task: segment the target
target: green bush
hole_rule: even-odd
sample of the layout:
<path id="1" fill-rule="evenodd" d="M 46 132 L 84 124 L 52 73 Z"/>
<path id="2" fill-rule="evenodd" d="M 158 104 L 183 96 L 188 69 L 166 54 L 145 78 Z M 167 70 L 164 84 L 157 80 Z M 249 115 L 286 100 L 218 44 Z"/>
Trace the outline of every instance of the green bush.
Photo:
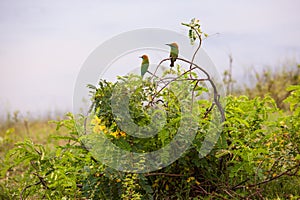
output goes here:
<path id="1" fill-rule="evenodd" d="M 49 151 L 43 145 L 34 144 L 29 140 L 16 144 L 16 147 L 7 153 L 3 169 L 1 171 L 2 177 L 6 177 L 1 188 L 3 198 L 9 197 L 13 199 L 22 196 L 22 198 L 73 199 L 80 199 L 84 198 L 91 199 L 156 199 L 177 198 L 186 199 L 194 197 L 201 198 L 211 197 L 222 198 L 244 198 L 250 196 L 259 198 L 261 196 L 272 198 L 278 196 L 284 199 L 294 194 L 294 198 L 299 198 L 299 179 L 294 179 L 299 175 L 300 155 L 299 148 L 300 138 L 299 133 L 300 127 L 299 118 L 300 86 L 293 86 L 288 89 L 293 91 L 286 101 L 291 107 L 291 114 L 286 114 L 277 108 L 273 99 L 269 97 L 250 99 L 244 96 L 237 97 L 231 96 L 226 97 L 226 120 L 222 134 L 227 138 L 228 146 L 222 149 L 219 142 L 210 154 L 200 160 L 197 149 L 205 129 L 199 129 L 193 143 L 192 147 L 174 163 L 160 170 L 149 173 L 140 174 L 119 172 L 104 165 L 93 159 L 93 157 L 81 142 L 81 137 L 76 128 L 75 120 L 72 114 L 68 114 L 69 119 L 56 122 L 58 128 L 65 127 L 69 130 L 69 136 L 54 136 L 57 139 L 66 141 L 64 145 L 58 146 L 55 150 Z M 162 139 L 158 137 L 150 141 L 138 141 L 128 136 L 106 136 L 118 144 L 119 140 L 136 143 L 142 142 L 143 150 L 152 150 L 155 143 L 162 146 Z M 95 96 L 103 95 L 111 85 L 107 83 L 96 89 Z M 289 193 L 285 193 L 280 190 L 271 190 L 277 188 L 280 183 L 289 189 Z M 111 133 L 115 132 L 116 126 L 110 126 Z M 106 115 L 100 116 L 105 121 L 110 114 Z M 208 116 L 199 120 L 201 121 L 209 120 Z M 178 111 L 173 109 L 173 116 Z M 294 182 L 286 181 L 290 179 Z"/>
<path id="2" fill-rule="evenodd" d="M 250 98 L 246 96 L 235 96 L 219 97 L 216 89 L 210 91 L 201 85 L 203 81 L 207 81 L 214 85 L 210 77 L 200 79 L 192 70 L 200 68 L 196 66 L 186 70 L 177 65 L 176 69 L 167 70 L 160 79 L 150 78 L 143 79 L 139 76 L 131 75 L 119 77 L 117 84 L 100 79 L 98 86 L 89 85 L 92 96 L 92 106 L 90 112 L 91 120 L 68 113 L 67 119 L 55 122 L 58 130 L 64 128 L 69 134 L 52 136 L 53 139 L 61 141 L 54 148 L 34 143 L 30 139 L 17 143 L 6 155 L 5 159 L 1 163 L 0 198 L 5 199 L 158 199 L 265 199 L 283 198 L 298 199 L 300 192 L 299 184 L 300 166 L 300 86 L 296 85 L 288 87 L 289 95 L 283 102 L 290 107 L 290 111 L 286 112 L 278 108 L 273 98 L 269 96 Z M 88 142 L 93 142 L 111 151 L 102 138 L 106 139 L 120 148 L 127 151 L 140 153 L 154 151 L 168 145 L 176 136 L 177 131 L 186 117 L 197 123 L 197 129 L 186 130 L 186 137 L 181 138 L 180 142 L 184 143 L 193 131 L 195 135 L 189 148 L 173 163 L 156 171 L 141 173 L 119 171 L 102 163 L 100 158 L 105 155 L 95 153 Z M 115 116 L 113 109 L 128 106 L 128 112 L 119 108 L 120 116 L 130 117 L 139 126 L 151 127 L 151 122 L 156 119 L 163 119 L 167 122 L 162 124 L 158 132 L 155 136 L 146 139 L 132 136 L 119 126 L 121 118 Z M 211 151 L 202 158 L 201 154 L 204 140 L 210 133 L 211 126 L 217 130 L 221 130 L 221 135 Z M 201 40 L 202 33 L 195 20 L 186 26 L 191 28 L 189 33 L 193 43 L 197 38 Z M 175 153 L 171 152 L 154 161 L 163 162 Z M 138 169 L 144 169 L 144 159 L 132 161 L 138 163 Z M 197 115 L 187 116 L 182 110 L 189 110 Z M 214 127 L 216 118 L 220 118 L 220 126 Z M 212 94 L 212 99 L 205 98 L 208 94 Z M 120 96 L 115 94 L 133 94 Z M 193 64 L 192 60 L 187 62 L 189 64 Z M 159 120 L 154 125 L 160 124 Z"/>

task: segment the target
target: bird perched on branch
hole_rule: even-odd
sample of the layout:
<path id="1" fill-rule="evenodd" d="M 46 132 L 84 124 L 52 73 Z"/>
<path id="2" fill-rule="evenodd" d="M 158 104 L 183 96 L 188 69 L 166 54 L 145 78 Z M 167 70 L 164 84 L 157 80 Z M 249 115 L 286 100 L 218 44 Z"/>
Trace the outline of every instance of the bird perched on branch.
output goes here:
<path id="1" fill-rule="evenodd" d="M 178 57 L 179 51 L 179 49 L 177 43 L 173 42 L 175 43 L 167 44 L 166 45 L 170 46 L 171 50 L 170 49 L 170 54 L 171 62 L 170 67 L 174 67 L 174 63 Z"/>
<path id="2" fill-rule="evenodd" d="M 141 71 L 141 76 L 143 77 L 148 70 L 149 66 L 149 59 L 147 55 L 144 55 L 139 58 L 142 58 Z"/>

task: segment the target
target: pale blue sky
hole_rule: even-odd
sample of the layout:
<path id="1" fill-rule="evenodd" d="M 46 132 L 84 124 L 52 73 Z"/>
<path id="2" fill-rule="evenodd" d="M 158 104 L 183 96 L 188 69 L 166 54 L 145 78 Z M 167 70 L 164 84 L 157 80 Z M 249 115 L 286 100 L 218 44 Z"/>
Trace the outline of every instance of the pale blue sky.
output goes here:
<path id="1" fill-rule="evenodd" d="M 186 35 L 186 29 L 179 24 L 183 22 L 188 22 L 191 18 L 195 17 L 200 19 L 204 31 L 211 35 L 218 33 L 205 41 L 203 47 L 222 72 L 228 65 L 227 55 L 231 53 L 234 57 L 235 79 L 242 80 L 244 76 L 243 70 L 252 66 L 259 68 L 289 59 L 300 61 L 300 18 L 299 13 L 300 1 L 294 0 L 269 0 L 261 1 L 257 0 L 247 1 L 228 0 L 220 1 L 215 0 L 175 1 L 105 1 L 89 0 L 85 1 L 65 0 L 60 1 L 40 0 L 0 0 L 0 116 L 9 111 L 19 110 L 23 112 L 41 113 L 45 111 L 64 110 L 71 110 L 74 85 L 78 73 L 84 61 L 95 48 L 108 39 L 123 32 L 150 27 L 169 29 Z"/>

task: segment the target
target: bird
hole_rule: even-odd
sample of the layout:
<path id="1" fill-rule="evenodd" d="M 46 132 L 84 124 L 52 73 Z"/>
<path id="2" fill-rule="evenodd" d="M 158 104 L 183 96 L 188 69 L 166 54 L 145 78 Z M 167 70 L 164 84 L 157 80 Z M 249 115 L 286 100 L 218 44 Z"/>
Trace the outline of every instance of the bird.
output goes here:
<path id="1" fill-rule="evenodd" d="M 149 67 L 149 59 L 147 55 L 143 55 L 139 58 L 142 58 L 141 71 L 141 76 L 143 77 L 147 71 Z"/>
<path id="2" fill-rule="evenodd" d="M 170 67 L 174 67 L 174 63 L 178 57 L 179 51 L 179 49 L 177 43 L 173 42 L 175 43 L 167 44 L 166 45 L 170 46 L 171 50 L 170 49 L 170 54 L 171 62 Z"/>

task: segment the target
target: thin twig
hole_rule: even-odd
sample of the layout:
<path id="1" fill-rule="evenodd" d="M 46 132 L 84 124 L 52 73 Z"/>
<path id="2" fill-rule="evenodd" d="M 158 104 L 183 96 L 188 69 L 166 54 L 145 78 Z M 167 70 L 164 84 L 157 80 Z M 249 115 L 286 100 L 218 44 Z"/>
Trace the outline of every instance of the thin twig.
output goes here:
<path id="1" fill-rule="evenodd" d="M 210 77 L 210 76 L 205 70 L 194 63 L 191 62 L 185 59 L 179 58 L 177 58 L 177 59 L 188 63 L 193 65 L 198 69 L 204 73 L 207 77 L 208 80 L 213 88 L 214 97 L 214 101 L 216 104 L 220 112 L 222 121 L 223 123 L 225 120 L 225 112 L 220 102 L 219 101 L 219 95 L 216 87 L 214 83 Z"/>
<path id="2" fill-rule="evenodd" d="M 225 112 L 219 100 L 219 95 L 215 84 L 208 73 L 202 68 L 196 64 L 188 60 L 182 58 L 178 58 L 176 59 L 190 64 L 194 66 L 194 67 L 183 73 L 166 84 L 152 97 L 152 99 L 156 99 L 154 98 L 163 90 L 173 81 L 177 80 L 178 79 L 187 73 L 188 73 L 195 69 L 198 69 L 205 74 L 207 78 L 206 78 L 210 83 L 213 89 L 214 99 L 214 103 L 216 104 L 221 115 L 221 122 L 224 122 L 225 120 Z M 168 57 L 167 59 L 163 59 L 159 64 L 156 69 L 164 62 L 170 59 Z M 151 103 L 150 101 L 149 104 Z"/>
<path id="3" fill-rule="evenodd" d="M 204 117 L 205 119 L 212 110 L 215 105 L 214 101 L 211 106 L 208 108 L 207 107 L 205 114 L 204 112 Z"/>
<path id="4" fill-rule="evenodd" d="M 36 185 L 38 185 L 42 182 L 37 182 L 37 183 L 30 185 L 29 185 L 22 189 L 22 190 L 20 194 L 20 200 L 23 200 L 23 193 L 29 188 Z"/>
<path id="5" fill-rule="evenodd" d="M 242 185 L 251 179 L 249 178 L 248 178 L 243 181 L 232 187 L 231 186 L 231 190 L 233 190 L 237 189 Z"/>
<path id="6" fill-rule="evenodd" d="M 225 189 L 223 191 L 227 194 L 233 199 L 234 199 L 234 197 L 230 192 Z"/>
<path id="7" fill-rule="evenodd" d="M 158 94 L 163 90 L 172 82 L 177 80 L 186 74 L 190 71 L 196 68 L 192 68 L 192 69 L 187 71 L 183 73 L 177 77 L 173 78 L 170 82 L 166 83 L 157 93 L 156 92 L 152 98 L 152 102 Z M 149 103 L 151 103 L 150 101 Z"/>
<path id="8" fill-rule="evenodd" d="M 166 58 L 162 60 L 161 60 L 159 64 L 157 66 L 154 72 L 152 78 L 151 76 L 151 80 L 155 75 L 160 65 L 164 62 L 171 59 L 172 58 Z"/>
<path id="9" fill-rule="evenodd" d="M 265 184 L 281 177 L 282 176 L 286 175 L 290 175 L 289 172 L 295 169 L 299 170 L 300 162 L 298 165 L 294 166 L 291 168 L 283 172 L 278 175 L 266 180 L 259 182 L 259 183 L 247 185 L 248 186 L 243 185 L 235 187 L 235 189 L 237 189 L 249 187 L 255 187 L 260 185 Z"/>
<path id="10" fill-rule="evenodd" d="M 34 164 L 33 161 L 30 161 L 31 166 L 35 169 L 36 172 L 32 174 L 38 177 L 43 186 L 47 189 L 49 189 L 49 187 L 48 187 L 46 182 L 43 177 L 40 176 L 37 172 L 38 170 Z"/>
<path id="11" fill-rule="evenodd" d="M 200 33 L 193 27 L 190 28 L 193 29 L 196 33 L 199 39 L 199 44 L 192 57 L 191 61 L 193 64 L 196 55 L 200 48 L 201 48 L 202 42 L 202 38 Z M 192 68 L 192 64 L 190 64 L 190 70 Z"/>
<path id="12" fill-rule="evenodd" d="M 258 174 L 258 169 L 259 171 L 260 167 L 265 160 L 265 159 L 261 161 L 258 166 L 256 170 L 254 178 L 254 182 L 256 183 Z"/>
<path id="13" fill-rule="evenodd" d="M 187 175 L 177 174 L 173 174 L 158 172 L 154 173 L 148 173 L 143 175 L 146 176 L 153 176 L 162 175 L 167 176 L 178 177 L 182 177 Z"/>
<path id="14" fill-rule="evenodd" d="M 192 98 L 191 109 L 192 111 L 194 100 L 194 96 L 195 90 L 197 86 L 200 81 L 201 80 L 197 80 L 193 88 L 192 93 Z"/>

